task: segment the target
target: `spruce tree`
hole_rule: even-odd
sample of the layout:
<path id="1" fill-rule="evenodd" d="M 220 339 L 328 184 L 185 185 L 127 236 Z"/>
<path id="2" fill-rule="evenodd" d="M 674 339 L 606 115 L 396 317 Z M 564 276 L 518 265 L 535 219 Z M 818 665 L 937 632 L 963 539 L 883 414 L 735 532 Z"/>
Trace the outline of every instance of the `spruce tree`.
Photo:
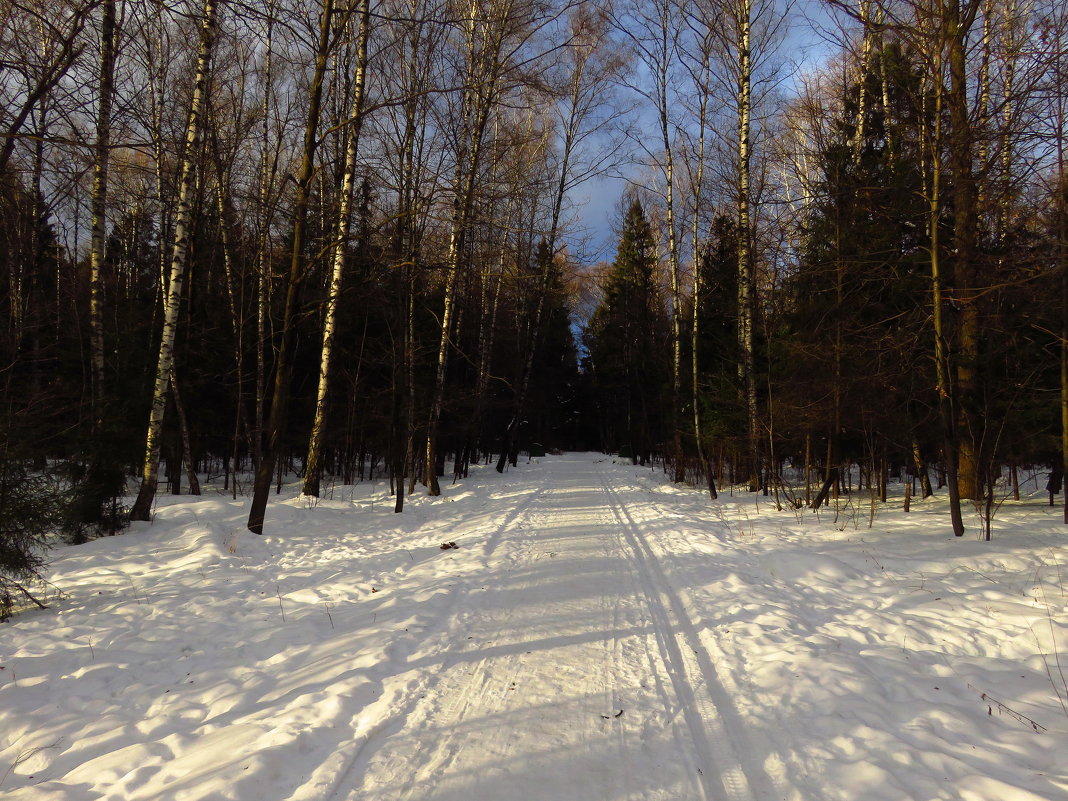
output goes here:
<path id="1" fill-rule="evenodd" d="M 656 261 L 654 236 L 640 202 L 635 199 L 626 212 L 614 263 L 603 284 L 604 298 L 592 316 L 587 333 L 588 366 L 593 372 L 603 427 L 602 438 L 604 447 L 630 457 L 636 463 L 645 463 L 664 435 L 664 387 L 669 384 L 667 353 L 667 321 L 655 279 Z"/>

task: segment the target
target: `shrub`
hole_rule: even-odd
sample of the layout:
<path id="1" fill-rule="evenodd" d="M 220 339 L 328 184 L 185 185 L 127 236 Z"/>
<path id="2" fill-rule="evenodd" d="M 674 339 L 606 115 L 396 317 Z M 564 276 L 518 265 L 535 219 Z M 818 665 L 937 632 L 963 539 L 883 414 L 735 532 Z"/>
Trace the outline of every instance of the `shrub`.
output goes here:
<path id="1" fill-rule="evenodd" d="M 33 585 L 41 580 L 40 570 L 45 564 L 44 554 L 48 547 L 50 535 L 60 527 L 63 510 L 63 494 L 54 478 L 23 460 L 0 458 L 0 621 L 9 617 L 19 598 L 45 608 L 31 592 Z"/>

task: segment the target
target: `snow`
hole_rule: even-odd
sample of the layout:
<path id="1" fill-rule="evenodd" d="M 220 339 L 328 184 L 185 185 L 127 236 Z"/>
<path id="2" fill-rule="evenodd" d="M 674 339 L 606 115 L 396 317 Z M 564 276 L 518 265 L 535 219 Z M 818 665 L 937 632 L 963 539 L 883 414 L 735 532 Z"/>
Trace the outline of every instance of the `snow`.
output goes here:
<path id="1" fill-rule="evenodd" d="M 776 511 L 769 499 L 742 492 L 712 504 L 700 490 L 667 484 L 662 474 L 590 453 L 539 459 L 502 475 L 483 467 L 436 499 L 416 496 L 395 516 L 384 483 L 332 488 L 321 501 L 290 493 L 272 501 L 263 538 L 244 531 L 248 502 L 219 495 L 161 499 L 153 524 L 136 524 L 128 534 L 56 551 L 50 578 L 63 596 L 0 627 L 0 793 L 10 801 L 147 800 L 337 801 L 411 799 L 494 801 L 665 799 L 831 801 L 1055 801 L 1068 798 L 1068 607 L 1064 528 L 1041 494 L 999 509 L 992 542 L 952 538 L 943 500 L 880 507 L 870 528 L 867 496 L 855 495 L 835 511 Z"/>

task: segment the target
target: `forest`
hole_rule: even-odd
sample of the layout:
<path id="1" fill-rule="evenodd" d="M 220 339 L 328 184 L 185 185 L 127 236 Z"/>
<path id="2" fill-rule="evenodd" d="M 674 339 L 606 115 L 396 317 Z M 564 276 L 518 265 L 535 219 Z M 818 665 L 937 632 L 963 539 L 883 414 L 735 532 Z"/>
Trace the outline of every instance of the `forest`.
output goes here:
<path id="1" fill-rule="evenodd" d="M 1068 8 L 1051 0 L 559 0 L 2 0 L 0 21 L 0 611 L 26 598 L 56 536 L 75 544 L 151 518 L 157 492 L 198 494 L 204 477 L 251 501 L 248 529 L 261 534 L 272 490 L 296 476 L 310 497 L 335 484 L 388 476 L 397 513 L 414 492 L 434 494 L 481 461 L 516 467 L 522 453 L 603 449 L 706 490 L 767 493 L 781 507 L 818 507 L 862 481 L 886 503 L 887 481 L 901 479 L 916 496 L 949 495 L 948 530 L 961 537 L 972 507 L 989 517 L 1029 471 L 1049 472 L 1050 505 L 1061 491 L 1068 455 Z M 610 221 L 592 220 L 583 197 L 624 186 Z M 612 224 L 612 257 L 598 257 L 597 226 Z"/>

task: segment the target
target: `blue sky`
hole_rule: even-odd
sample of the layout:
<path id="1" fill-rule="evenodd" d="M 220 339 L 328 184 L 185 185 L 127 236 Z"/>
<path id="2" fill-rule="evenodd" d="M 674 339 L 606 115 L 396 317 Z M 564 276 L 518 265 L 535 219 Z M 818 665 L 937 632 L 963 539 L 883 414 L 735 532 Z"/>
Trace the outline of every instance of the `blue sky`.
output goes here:
<path id="1" fill-rule="evenodd" d="M 585 239 L 585 249 L 579 254 L 585 264 L 609 260 L 614 256 L 616 242 L 613 230 L 619 211 L 619 201 L 627 185 L 626 177 L 634 177 L 639 171 L 641 166 L 623 164 L 618 169 L 622 176 L 608 176 L 592 179 L 573 191 L 570 198 Z M 780 51 L 782 61 L 791 63 L 784 71 L 779 89 L 787 95 L 799 76 L 815 68 L 837 49 L 836 39 L 839 35 L 836 23 L 822 0 L 800 0 L 792 4 L 789 13 L 789 27 Z"/>

